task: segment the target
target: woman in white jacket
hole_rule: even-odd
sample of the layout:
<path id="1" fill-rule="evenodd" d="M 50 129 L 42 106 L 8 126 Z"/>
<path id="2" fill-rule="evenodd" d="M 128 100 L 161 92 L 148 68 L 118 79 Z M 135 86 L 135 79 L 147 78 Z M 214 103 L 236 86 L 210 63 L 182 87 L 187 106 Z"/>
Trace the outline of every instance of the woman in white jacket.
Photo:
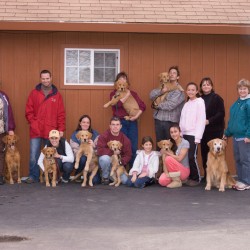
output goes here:
<path id="1" fill-rule="evenodd" d="M 157 173 L 159 166 L 159 156 L 158 152 L 152 150 L 153 148 L 153 141 L 151 137 L 149 136 L 145 136 L 142 140 L 142 146 L 143 150 L 139 151 L 133 164 L 133 166 L 130 171 L 129 174 L 128 180 L 126 184 L 127 186 L 132 187 L 142 188 L 152 183 L 153 183 L 156 172 Z"/>
<path id="2" fill-rule="evenodd" d="M 200 175 L 199 168 L 197 162 L 197 148 L 202 138 L 205 128 L 206 119 L 205 104 L 203 99 L 198 96 L 198 84 L 191 82 L 187 84 L 186 91 L 188 98 L 188 100 L 185 104 L 182 110 L 180 120 L 180 127 L 182 132 L 183 138 L 189 142 L 190 146 L 188 153 L 190 170 L 189 180 L 185 183 L 190 186 L 195 186 L 199 184 L 200 180 Z"/>

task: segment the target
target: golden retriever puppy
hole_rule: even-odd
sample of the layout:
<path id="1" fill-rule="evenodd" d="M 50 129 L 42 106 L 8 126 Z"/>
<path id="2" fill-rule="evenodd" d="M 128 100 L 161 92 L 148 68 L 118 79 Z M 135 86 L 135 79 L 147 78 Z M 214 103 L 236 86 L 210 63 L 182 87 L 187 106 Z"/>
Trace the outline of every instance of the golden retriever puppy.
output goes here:
<path id="1" fill-rule="evenodd" d="M 81 187 L 85 187 L 87 183 L 88 173 L 90 172 L 91 174 L 89 178 L 89 186 L 93 186 L 93 179 L 96 174 L 98 170 L 98 160 L 96 155 L 91 144 L 89 144 L 89 141 L 92 137 L 92 133 L 88 132 L 90 131 L 86 131 L 80 130 L 76 135 L 77 139 L 81 141 L 81 143 L 78 151 L 76 155 L 75 165 L 75 169 L 78 169 L 81 156 L 84 155 L 88 158 L 87 159 L 83 172 L 84 179 Z M 82 176 L 82 172 L 81 172 L 73 178 L 73 180 L 77 179 L 81 174 Z"/>
<path id="2" fill-rule="evenodd" d="M 42 149 L 42 152 L 44 155 L 45 156 L 43 160 L 44 168 L 44 172 L 46 187 L 50 187 L 50 180 L 51 178 L 52 186 L 52 187 L 56 187 L 57 174 L 57 170 L 56 161 L 54 157 L 55 152 L 56 154 L 56 149 L 52 147 L 47 147 Z M 40 183 L 43 183 L 43 173 L 41 169 L 40 170 Z"/>
<path id="3" fill-rule="evenodd" d="M 163 171 L 163 168 L 167 167 L 165 165 L 165 160 L 166 154 L 163 153 L 168 151 L 173 153 L 173 151 L 171 149 L 173 145 L 173 144 L 170 139 L 168 140 L 162 140 L 157 143 L 158 147 L 161 149 L 162 155 L 160 158 L 160 162 L 158 171 L 156 175 L 156 180 L 158 180 Z"/>
<path id="4" fill-rule="evenodd" d="M 5 135 L 2 140 L 5 144 L 6 146 L 5 161 L 6 165 L 5 172 L 5 181 L 11 184 L 14 184 L 14 181 L 17 181 L 17 183 L 21 183 L 20 172 L 20 155 L 19 151 L 16 146 L 16 143 L 19 139 L 17 135 Z"/>
<path id="5" fill-rule="evenodd" d="M 225 191 L 225 187 L 232 188 L 233 185 L 235 185 L 235 181 L 231 176 L 228 170 L 228 167 L 225 158 L 225 154 L 226 142 L 223 140 L 216 138 L 217 139 L 210 140 L 207 144 L 209 148 L 208 158 L 207 163 L 207 175 L 206 179 L 207 183 L 205 189 L 206 190 L 211 190 L 211 186 L 215 186 L 215 187 L 219 188 L 219 191 L 224 192 Z"/>
<path id="6" fill-rule="evenodd" d="M 104 107 L 107 108 L 107 107 L 116 105 L 120 99 L 124 98 L 128 92 L 129 88 L 128 84 L 118 80 L 119 81 L 115 82 L 115 87 L 117 91 L 110 101 L 105 104 Z M 124 117 L 127 120 L 131 119 L 129 118 L 135 116 L 136 116 L 140 110 L 137 102 L 134 97 L 130 94 L 126 101 L 123 104 L 123 106 L 126 111 L 129 115 Z"/>
<path id="7" fill-rule="evenodd" d="M 180 91 L 184 91 L 184 90 L 180 85 L 176 85 L 170 82 L 169 80 L 169 76 L 168 72 L 164 72 L 159 74 L 160 84 L 159 89 L 163 90 L 161 89 L 167 88 L 167 92 L 164 93 L 155 98 L 151 105 L 151 106 L 153 109 L 157 109 L 159 104 L 163 102 L 166 99 L 169 92 L 179 89 Z"/>
<path id="8" fill-rule="evenodd" d="M 117 187 L 120 185 L 121 181 L 121 175 L 124 174 L 128 175 L 128 174 L 125 169 L 121 162 L 121 156 L 116 154 L 113 154 L 111 157 L 111 163 L 112 165 L 110 175 L 113 179 L 115 181 L 109 184 L 110 185 L 114 185 Z M 118 141 L 114 140 L 107 142 L 108 147 L 114 152 L 118 150 L 120 151 L 122 147 L 122 143 Z"/>

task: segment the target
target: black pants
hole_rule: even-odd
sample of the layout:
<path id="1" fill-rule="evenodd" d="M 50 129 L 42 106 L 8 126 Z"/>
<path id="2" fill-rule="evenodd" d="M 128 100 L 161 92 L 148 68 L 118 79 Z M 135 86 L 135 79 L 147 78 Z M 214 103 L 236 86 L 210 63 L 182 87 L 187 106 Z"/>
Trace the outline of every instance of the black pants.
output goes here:
<path id="1" fill-rule="evenodd" d="M 195 144 L 195 137 L 190 135 L 183 135 L 184 139 L 187 139 L 185 140 L 189 141 L 190 147 L 188 151 L 189 162 L 190 170 L 190 174 L 189 179 L 200 182 L 200 174 L 199 167 L 197 162 L 197 158 L 198 144 Z"/>
<path id="2" fill-rule="evenodd" d="M 171 126 L 174 123 L 170 121 L 162 121 L 155 119 L 155 128 L 156 138 L 156 142 L 158 142 L 162 140 L 170 139 L 170 134 L 169 130 Z M 159 151 L 160 149 L 157 145 L 157 150 Z"/>
<path id="3" fill-rule="evenodd" d="M 217 138 L 219 138 L 221 139 L 223 135 L 223 131 L 209 132 L 204 131 L 203 137 L 201 141 L 201 151 L 202 161 L 204 172 L 204 178 L 206 178 L 207 159 L 208 151 L 209 153 L 209 148 L 207 144 L 210 140 Z"/>

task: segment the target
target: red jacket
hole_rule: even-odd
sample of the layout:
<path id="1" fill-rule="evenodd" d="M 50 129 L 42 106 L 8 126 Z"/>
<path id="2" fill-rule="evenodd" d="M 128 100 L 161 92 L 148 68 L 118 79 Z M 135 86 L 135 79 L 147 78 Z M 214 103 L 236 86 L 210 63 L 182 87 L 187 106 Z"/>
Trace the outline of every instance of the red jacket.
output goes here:
<path id="1" fill-rule="evenodd" d="M 55 129 L 61 131 L 65 131 L 65 111 L 62 97 L 55 86 L 52 84 L 52 90 L 50 94 L 46 97 L 41 89 L 41 83 L 36 86 L 36 87 L 30 94 L 26 103 L 25 116 L 30 126 L 30 138 L 37 138 L 39 137 L 47 139 L 49 134 L 50 130 Z"/>

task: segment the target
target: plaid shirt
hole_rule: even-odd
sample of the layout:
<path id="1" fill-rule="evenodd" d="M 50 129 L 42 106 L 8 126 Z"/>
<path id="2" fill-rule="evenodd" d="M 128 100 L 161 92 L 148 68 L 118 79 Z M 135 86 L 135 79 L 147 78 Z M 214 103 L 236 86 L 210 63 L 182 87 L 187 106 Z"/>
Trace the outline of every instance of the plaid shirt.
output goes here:
<path id="1" fill-rule="evenodd" d="M 174 91 L 169 92 L 166 99 L 161 103 L 158 106 L 159 110 L 154 110 L 153 118 L 158 120 L 163 121 L 179 122 L 181 113 L 185 100 L 185 95 L 183 91 L 178 90 L 174 90 Z M 158 88 L 151 90 L 150 97 L 150 99 L 153 101 L 156 97 L 160 95 L 161 90 Z"/>

